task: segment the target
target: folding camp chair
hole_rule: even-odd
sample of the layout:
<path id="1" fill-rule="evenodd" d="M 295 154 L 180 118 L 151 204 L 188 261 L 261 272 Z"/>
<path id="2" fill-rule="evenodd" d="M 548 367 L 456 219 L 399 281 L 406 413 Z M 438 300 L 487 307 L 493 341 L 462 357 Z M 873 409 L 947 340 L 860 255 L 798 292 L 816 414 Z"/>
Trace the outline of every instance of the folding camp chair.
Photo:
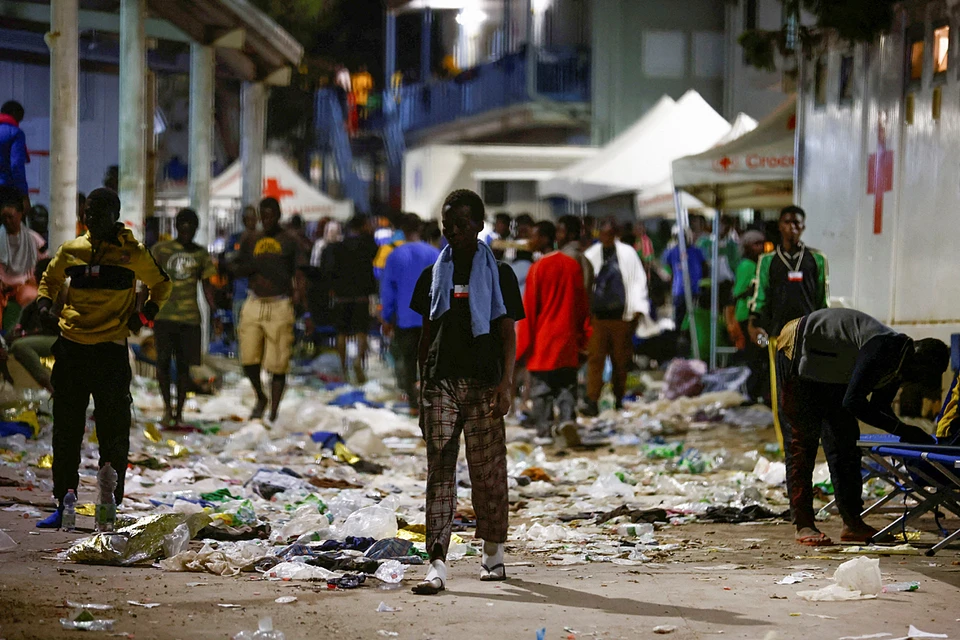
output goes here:
<path id="1" fill-rule="evenodd" d="M 898 518 L 875 535 L 871 541 L 882 541 L 928 512 L 941 508 L 960 516 L 960 448 L 931 445 L 895 444 L 870 447 L 866 455 L 889 474 L 889 482 L 897 486 L 900 493 L 917 501 L 916 505 L 908 509 Z M 926 552 L 928 556 L 934 555 L 939 549 L 960 537 L 960 529 L 956 529 Z"/>
<path id="2" fill-rule="evenodd" d="M 899 437 L 889 434 L 868 434 L 862 436 L 857 445 L 864 452 L 861 461 L 861 480 L 864 486 L 871 480 L 881 480 L 890 486 L 890 491 L 868 505 L 861 514 L 862 518 L 871 514 L 899 508 L 895 507 L 884 508 L 888 503 L 904 493 L 902 488 L 889 474 L 886 469 L 880 466 L 869 457 L 869 450 L 876 446 L 884 444 L 895 444 L 899 442 Z M 838 513 L 835 498 L 820 510 L 825 512 Z"/>

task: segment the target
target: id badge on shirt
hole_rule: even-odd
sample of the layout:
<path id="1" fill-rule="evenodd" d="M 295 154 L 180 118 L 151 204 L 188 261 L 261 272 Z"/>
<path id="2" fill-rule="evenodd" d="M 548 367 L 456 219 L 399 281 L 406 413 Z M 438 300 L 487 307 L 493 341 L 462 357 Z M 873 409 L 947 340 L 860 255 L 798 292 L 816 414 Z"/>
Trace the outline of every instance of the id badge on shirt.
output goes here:
<path id="1" fill-rule="evenodd" d="M 803 272 L 798 270 L 796 271 L 788 271 L 788 282 L 803 282 Z"/>
<path id="2" fill-rule="evenodd" d="M 87 275 L 91 277 L 99 277 L 100 273 L 100 265 L 89 265 L 87 269 Z"/>
<path id="3" fill-rule="evenodd" d="M 453 297 L 456 299 L 469 299 L 469 285 L 454 285 Z"/>

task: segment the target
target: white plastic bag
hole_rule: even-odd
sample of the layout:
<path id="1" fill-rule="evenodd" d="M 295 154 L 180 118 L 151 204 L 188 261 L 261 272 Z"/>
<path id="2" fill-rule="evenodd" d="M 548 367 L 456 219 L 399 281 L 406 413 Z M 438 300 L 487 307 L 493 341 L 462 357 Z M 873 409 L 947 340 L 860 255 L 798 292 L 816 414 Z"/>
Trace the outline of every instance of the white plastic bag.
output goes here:
<path id="1" fill-rule="evenodd" d="M 283 562 L 270 569 L 265 575 L 270 578 L 276 578 L 294 580 L 316 580 L 325 581 L 331 579 L 340 577 L 342 575 L 323 568 L 296 562 Z"/>
<path id="2" fill-rule="evenodd" d="M 809 601 L 841 601 L 871 599 L 876 598 L 882 588 L 882 580 L 879 565 L 879 559 L 874 559 L 863 557 L 858 557 L 839 566 L 834 575 L 835 584 L 816 590 L 798 592 L 798 596 Z"/>
<path id="3" fill-rule="evenodd" d="M 375 577 L 388 584 L 398 584 L 403 580 L 405 571 L 405 566 L 396 560 L 387 560 L 381 564 L 375 573 Z"/>
<path id="4" fill-rule="evenodd" d="M 368 537 L 380 540 L 395 537 L 398 530 L 397 521 L 395 512 L 380 506 L 377 505 L 363 508 L 351 514 L 344 523 L 341 529 L 342 536 Z"/>
<path id="5" fill-rule="evenodd" d="M 163 544 L 164 558 L 171 558 L 187 550 L 191 538 L 189 529 L 185 523 L 183 523 L 174 528 L 173 532 L 164 537 Z"/>

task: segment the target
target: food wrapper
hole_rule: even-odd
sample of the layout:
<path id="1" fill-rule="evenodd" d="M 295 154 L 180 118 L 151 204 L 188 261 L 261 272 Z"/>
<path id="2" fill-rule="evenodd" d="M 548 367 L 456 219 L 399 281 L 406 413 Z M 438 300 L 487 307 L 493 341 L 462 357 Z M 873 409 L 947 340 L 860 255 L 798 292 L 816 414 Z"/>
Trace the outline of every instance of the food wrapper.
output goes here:
<path id="1" fill-rule="evenodd" d="M 52 454 L 45 454 L 38 459 L 36 466 L 42 469 L 51 469 L 52 467 L 53 458 Z"/>
<path id="2" fill-rule="evenodd" d="M 40 427 L 36 413 L 32 410 L 24 410 L 13 418 L 13 422 L 21 422 L 29 425 L 33 430 L 33 438 L 38 438 L 40 431 Z"/>
<path id="3" fill-rule="evenodd" d="M 162 555 L 164 538 L 171 533 L 178 525 L 186 523 L 192 540 L 198 531 L 211 522 L 210 517 L 204 513 L 189 514 L 172 513 L 154 515 L 142 518 L 130 525 L 113 532 L 99 533 L 81 540 L 63 554 L 64 559 L 80 563 L 127 566 L 156 559 Z"/>
<path id="4" fill-rule="evenodd" d="M 421 524 L 419 525 L 409 525 L 405 528 L 398 531 L 395 537 L 404 540 L 416 543 L 422 543 L 426 542 L 426 526 Z M 456 534 L 452 534 L 451 539 L 451 544 L 463 544 L 465 540 Z"/>
<path id="5" fill-rule="evenodd" d="M 156 423 L 147 423 L 143 430 L 144 436 L 150 441 L 154 443 L 160 443 L 163 439 L 163 438 Z"/>
<path id="6" fill-rule="evenodd" d="M 84 504 L 76 506 L 76 514 L 81 516 L 94 517 L 96 510 L 96 504 L 92 503 L 84 503 Z"/>

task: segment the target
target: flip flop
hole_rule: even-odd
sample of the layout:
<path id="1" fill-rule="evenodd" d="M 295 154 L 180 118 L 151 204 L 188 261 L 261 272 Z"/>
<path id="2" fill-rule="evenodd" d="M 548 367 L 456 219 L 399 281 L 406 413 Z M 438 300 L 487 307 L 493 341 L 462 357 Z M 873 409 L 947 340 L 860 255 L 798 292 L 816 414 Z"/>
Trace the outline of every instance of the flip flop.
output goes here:
<path id="1" fill-rule="evenodd" d="M 829 537 L 822 533 L 819 533 L 814 535 L 808 535 L 796 538 L 796 542 L 801 545 L 813 547 L 828 546 L 834 546 L 834 544 Z"/>
<path id="2" fill-rule="evenodd" d="M 481 581 L 503 581 L 507 579 L 504 563 L 499 563 L 492 567 L 488 567 L 482 564 L 480 578 Z M 502 572 L 500 574 L 494 573 L 498 571 Z"/>
<path id="3" fill-rule="evenodd" d="M 875 531 L 867 535 L 861 534 L 852 534 L 842 535 L 840 540 L 844 543 L 853 543 L 862 544 L 870 542 L 879 531 Z"/>
<path id="4" fill-rule="evenodd" d="M 439 578 L 436 578 L 432 580 L 425 580 L 419 583 L 412 588 L 412 592 L 417 595 L 436 595 L 445 590 L 445 586 L 444 581 Z M 440 583 L 439 587 L 435 584 L 435 580 Z"/>

